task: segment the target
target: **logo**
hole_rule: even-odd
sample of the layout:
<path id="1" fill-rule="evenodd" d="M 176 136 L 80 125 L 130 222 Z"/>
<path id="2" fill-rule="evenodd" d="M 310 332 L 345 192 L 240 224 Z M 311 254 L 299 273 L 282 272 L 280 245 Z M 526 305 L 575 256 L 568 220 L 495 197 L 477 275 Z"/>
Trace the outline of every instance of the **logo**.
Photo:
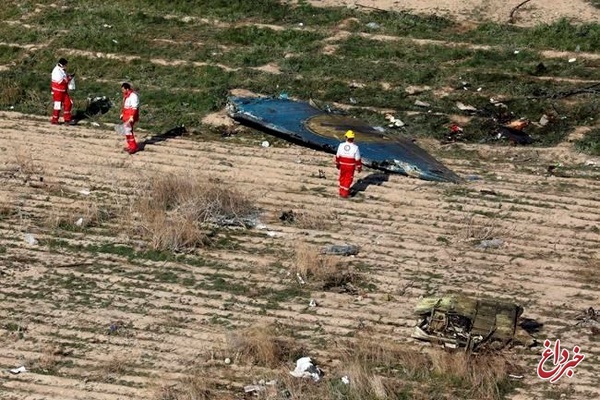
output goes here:
<path id="1" fill-rule="evenodd" d="M 574 375 L 574 369 L 585 357 L 585 355 L 580 353 L 580 346 L 573 346 L 573 358 L 567 349 L 561 349 L 560 342 L 558 338 L 553 346 L 550 340 L 546 339 L 544 342 L 544 350 L 542 353 L 542 357 L 537 367 L 537 373 L 539 378 L 545 380 L 549 380 L 550 383 L 555 383 L 564 375 L 570 378 Z M 554 367 L 550 369 L 546 369 L 545 366 L 550 359 Z"/>
<path id="2" fill-rule="evenodd" d="M 350 150 L 350 145 L 346 144 L 345 146 L 344 144 L 344 151 L 349 152 Z"/>

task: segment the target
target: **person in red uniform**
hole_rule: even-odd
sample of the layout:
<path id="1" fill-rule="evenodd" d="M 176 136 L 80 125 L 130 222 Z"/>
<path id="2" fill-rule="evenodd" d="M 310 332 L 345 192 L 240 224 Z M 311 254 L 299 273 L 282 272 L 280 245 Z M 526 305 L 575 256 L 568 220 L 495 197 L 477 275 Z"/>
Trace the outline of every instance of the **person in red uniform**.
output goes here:
<path id="1" fill-rule="evenodd" d="M 133 154 L 139 150 L 134 134 L 133 126 L 139 119 L 139 96 L 133 89 L 130 83 L 125 82 L 120 86 L 123 94 L 123 104 L 120 117 L 126 127 L 126 138 L 127 146 L 125 149 L 129 154 Z"/>
<path id="2" fill-rule="evenodd" d="M 51 90 L 53 98 L 53 111 L 51 119 L 51 124 L 59 124 L 59 120 L 61 109 L 63 110 L 64 123 L 73 124 L 71 112 L 73 104 L 68 92 L 69 83 L 73 78 L 74 74 L 67 74 L 67 67 L 68 61 L 64 58 L 60 58 L 51 73 Z"/>
<path id="3" fill-rule="evenodd" d="M 335 158 L 336 168 L 340 170 L 339 181 L 339 195 L 344 198 L 348 197 L 350 193 L 350 188 L 354 178 L 355 171 L 362 172 L 362 162 L 360 152 L 358 147 L 354 142 L 355 134 L 351 129 L 345 133 L 346 141 L 339 144 Z"/>

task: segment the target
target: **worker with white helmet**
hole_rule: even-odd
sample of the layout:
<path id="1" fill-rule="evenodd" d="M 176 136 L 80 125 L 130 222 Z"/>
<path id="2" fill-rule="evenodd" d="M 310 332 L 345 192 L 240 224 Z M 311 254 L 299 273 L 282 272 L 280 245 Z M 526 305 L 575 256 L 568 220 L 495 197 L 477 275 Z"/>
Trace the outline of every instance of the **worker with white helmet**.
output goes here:
<path id="1" fill-rule="evenodd" d="M 339 144 L 335 158 L 336 167 L 340 170 L 339 181 L 339 193 L 341 197 L 346 198 L 349 196 L 354 176 L 355 171 L 362 172 L 362 162 L 359 147 L 354 142 L 355 138 L 355 134 L 352 130 L 348 130 L 345 135 L 346 141 Z"/>

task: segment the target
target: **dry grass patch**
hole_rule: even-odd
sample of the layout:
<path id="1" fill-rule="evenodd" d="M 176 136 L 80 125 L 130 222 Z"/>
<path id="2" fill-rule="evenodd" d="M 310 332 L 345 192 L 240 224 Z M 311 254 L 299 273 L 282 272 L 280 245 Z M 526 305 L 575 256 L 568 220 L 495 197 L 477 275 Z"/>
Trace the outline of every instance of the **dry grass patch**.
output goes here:
<path id="1" fill-rule="evenodd" d="M 308 379 L 300 379 L 294 378 L 283 372 L 279 378 L 281 389 L 286 389 L 289 393 L 288 399 L 316 400 L 320 399 L 371 400 L 389 400 L 403 398 L 429 400 L 433 398 L 498 400 L 504 398 L 509 388 L 508 374 L 516 372 L 512 358 L 502 354 L 487 354 L 469 355 L 463 352 L 447 352 L 438 348 L 426 347 L 427 351 L 420 351 L 410 347 L 405 343 L 399 343 L 387 340 L 375 340 L 371 337 L 359 337 L 356 341 L 340 342 L 336 353 L 341 355 L 334 368 L 327 370 L 323 382 L 315 383 Z M 278 397 L 264 393 L 261 398 L 274 399 Z M 348 383 L 342 382 L 342 377 L 347 377 Z"/>
<path id="2" fill-rule="evenodd" d="M 354 294 L 360 292 L 359 285 L 363 284 L 363 277 L 346 264 L 340 261 L 339 256 L 322 254 L 320 249 L 305 243 L 301 243 L 296 246 L 291 268 L 291 272 L 300 277 L 309 284 L 323 290 L 338 292 L 346 292 Z"/>
<path id="3" fill-rule="evenodd" d="M 50 211 L 44 218 L 43 225 L 47 228 L 54 230 L 60 229 L 70 231 L 77 231 L 87 228 L 99 226 L 100 224 L 109 220 L 113 217 L 112 213 L 106 208 L 100 205 L 95 200 L 81 201 L 78 205 L 72 206 L 68 209 L 63 209 L 54 207 Z"/>
<path id="4" fill-rule="evenodd" d="M 244 227 L 252 224 L 257 213 L 257 208 L 248 196 L 221 183 L 199 178 L 183 177 L 171 174 L 152 178 L 148 184 L 142 187 L 137 195 L 138 199 L 127 212 L 128 217 L 134 216 L 131 222 L 135 232 L 148 241 L 153 250 L 186 251 L 211 244 L 210 235 L 215 227 L 232 226 Z"/>
<path id="5" fill-rule="evenodd" d="M 579 282 L 584 283 L 593 287 L 600 287 L 600 274 L 598 273 L 598 269 L 599 261 L 596 259 L 591 259 L 581 268 L 572 271 L 576 280 Z"/>
<path id="6" fill-rule="evenodd" d="M 196 371 L 196 372 L 188 376 L 181 378 L 177 383 L 169 385 L 164 385 L 156 389 L 153 400 L 211 400 L 221 398 L 215 392 L 215 383 L 206 377 L 204 373 L 200 371 Z"/>
<path id="7" fill-rule="evenodd" d="M 240 363 L 258 365 L 265 367 L 275 367 L 279 366 L 283 363 L 293 360 L 303 355 L 303 347 L 295 343 L 289 338 L 282 337 L 277 334 L 277 328 L 273 326 L 255 326 L 239 331 L 234 332 L 229 335 L 227 339 L 229 349 L 229 353 L 234 355 L 234 360 Z"/>
<path id="8" fill-rule="evenodd" d="M 14 156 L 16 165 L 16 170 L 21 176 L 24 181 L 28 181 L 34 176 L 39 176 L 43 175 L 44 171 L 43 166 L 38 163 L 32 156 L 31 152 L 20 149 L 17 149 Z"/>
<path id="9" fill-rule="evenodd" d="M 303 211 L 297 213 L 291 210 L 282 213 L 282 214 L 279 218 L 283 223 L 292 224 L 300 229 L 305 229 L 325 231 L 329 229 L 334 223 L 338 221 L 338 216 L 333 213 L 319 213 Z"/>
<path id="10" fill-rule="evenodd" d="M 292 272 L 300 275 L 305 280 L 309 282 L 313 281 L 320 282 L 325 281 L 328 277 L 342 273 L 342 265 L 335 256 L 321 254 L 319 249 L 306 243 L 299 243 L 295 248 L 292 268 Z"/>

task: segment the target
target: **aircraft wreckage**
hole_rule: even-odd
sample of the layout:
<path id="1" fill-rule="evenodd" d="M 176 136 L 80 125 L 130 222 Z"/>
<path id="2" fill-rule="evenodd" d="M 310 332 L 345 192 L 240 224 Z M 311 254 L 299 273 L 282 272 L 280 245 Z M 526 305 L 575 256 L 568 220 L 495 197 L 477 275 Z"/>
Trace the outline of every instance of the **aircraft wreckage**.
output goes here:
<path id="1" fill-rule="evenodd" d="M 531 334 L 535 332 L 543 325 L 534 320 L 521 318 L 524 309 L 519 305 L 504 301 L 489 299 L 476 299 L 463 296 L 442 296 L 440 297 L 428 297 L 421 299 L 415 308 L 414 314 L 418 317 L 418 321 L 411 336 L 417 339 L 441 344 L 446 347 L 455 348 L 464 347 L 466 351 L 477 351 L 483 348 L 492 349 L 499 349 L 510 344 L 532 346 L 536 344 L 536 340 Z"/>
<path id="2" fill-rule="evenodd" d="M 229 116 L 240 123 L 250 126 L 297 144 L 334 154 L 340 142 L 344 140 L 344 135 L 347 130 L 352 130 L 357 133 L 357 139 L 364 165 L 376 169 L 431 181 L 460 183 L 464 180 L 409 139 L 387 133 L 385 128 L 372 126 L 356 118 L 322 110 L 308 103 L 285 98 L 263 97 L 229 97 L 227 111 Z"/>

